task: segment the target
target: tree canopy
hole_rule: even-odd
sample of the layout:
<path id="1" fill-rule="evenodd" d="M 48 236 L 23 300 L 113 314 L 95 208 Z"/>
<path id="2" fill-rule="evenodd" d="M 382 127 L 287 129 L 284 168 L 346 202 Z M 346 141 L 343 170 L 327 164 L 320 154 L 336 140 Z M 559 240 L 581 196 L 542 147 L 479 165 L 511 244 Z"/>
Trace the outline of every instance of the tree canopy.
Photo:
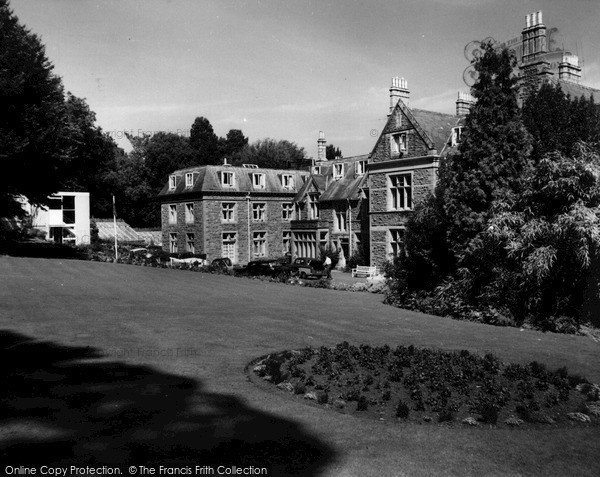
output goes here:
<path id="1" fill-rule="evenodd" d="M 295 143 L 285 140 L 278 140 L 267 138 L 255 142 L 245 147 L 236 154 L 232 155 L 232 164 L 238 166 L 245 163 L 251 163 L 262 167 L 282 169 L 287 169 L 298 168 L 305 164 L 307 158 L 304 148 L 298 147 Z"/>
<path id="2" fill-rule="evenodd" d="M 515 58 L 507 48 L 498 49 L 491 43 L 483 43 L 483 55 L 476 59 L 474 66 L 479 75 L 471 91 L 476 101 L 466 118 L 458 153 L 449 157 L 440 169 L 440 181 L 444 189 L 444 209 L 447 217 L 450 245 L 456 253 L 460 253 L 464 248 L 484 227 L 494 201 L 500 199 L 509 200 L 522 190 L 522 180 L 530 165 L 529 158 L 531 139 L 522 122 L 516 96 L 516 79 L 512 74 Z"/>
<path id="3" fill-rule="evenodd" d="M 53 72 L 53 66 L 45 55 L 45 49 L 38 37 L 22 26 L 9 7 L 7 0 L 0 0 L 0 110 L 0 159 L 3 172 L 0 176 L 0 217 L 23 216 L 23 211 L 17 199 L 24 194 L 32 204 L 47 204 L 48 195 L 57 191 L 60 185 L 59 169 L 66 153 L 66 114 L 62 81 Z"/>
<path id="4" fill-rule="evenodd" d="M 333 160 L 339 157 L 342 157 L 342 152 L 340 148 L 336 147 L 332 144 L 330 144 L 326 146 L 326 159 L 329 160 Z"/>

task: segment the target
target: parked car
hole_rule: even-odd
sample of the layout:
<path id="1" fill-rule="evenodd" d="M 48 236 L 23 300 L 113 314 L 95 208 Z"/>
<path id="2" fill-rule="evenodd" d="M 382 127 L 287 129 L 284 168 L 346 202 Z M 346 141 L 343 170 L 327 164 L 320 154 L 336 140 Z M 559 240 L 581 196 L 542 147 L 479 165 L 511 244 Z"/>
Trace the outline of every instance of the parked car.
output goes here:
<path id="1" fill-rule="evenodd" d="M 291 275 L 291 267 L 283 264 L 276 259 L 263 259 L 261 260 L 251 261 L 244 267 L 240 269 L 238 273 L 250 276 L 265 276 L 278 277 Z"/>
<path id="2" fill-rule="evenodd" d="M 214 269 L 224 273 L 228 273 L 234 270 L 234 266 L 230 258 L 226 257 L 222 257 L 220 258 L 216 258 L 212 260 L 211 265 Z"/>
<path id="3" fill-rule="evenodd" d="M 308 257 L 300 257 L 295 259 L 291 265 L 292 274 L 301 278 L 314 277 L 322 277 L 327 275 L 323 261 Z"/>

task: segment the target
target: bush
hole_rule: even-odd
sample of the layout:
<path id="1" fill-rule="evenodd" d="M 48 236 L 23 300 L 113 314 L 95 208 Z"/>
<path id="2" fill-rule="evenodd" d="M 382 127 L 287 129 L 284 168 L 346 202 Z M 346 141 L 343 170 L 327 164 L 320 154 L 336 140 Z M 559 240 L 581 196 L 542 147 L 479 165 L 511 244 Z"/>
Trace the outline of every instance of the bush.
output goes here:
<path id="1" fill-rule="evenodd" d="M 354 252 L 352 256 L 348 258 L 347 257 L 346 263 L 345 272 L 351 272 L 354 267 L 359 266 L 366 265 L 366 261 L 363 255 L 361 250 L 357 250 L 359 251 Z"/>
<path id="2" fill-rule="evenodd" d="M 481 409 L 481 419 L 484 423 L 493 424 L 495 425 L 497 423 L 499 411 L 495 405 L 489 404 L 484 404 Z"/>
<path id="3" fill-rule="evenodd" d="M 398 418 L 407 419 L 410 413 L 410 409 L 408 405 L 408 404 L 401 400 L 400 400 L 396 408 L 396 417 Z"/>
<path id="4" fill-rule="evenodd" d="M 366 411 L 368 408 L 368 401 L 366 397 L 361 395 L 357 402 L 357 406 L 356 410 L 359 411 Z"/>

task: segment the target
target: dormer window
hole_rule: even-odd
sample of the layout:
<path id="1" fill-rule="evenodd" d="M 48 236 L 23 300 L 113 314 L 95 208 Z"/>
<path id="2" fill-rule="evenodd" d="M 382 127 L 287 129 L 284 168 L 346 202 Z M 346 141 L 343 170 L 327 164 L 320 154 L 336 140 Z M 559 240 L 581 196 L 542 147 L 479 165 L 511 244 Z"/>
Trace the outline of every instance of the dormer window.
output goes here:
<path id="1" fill-rule="evenodd" d="M 169 178 L 169 190 L 174 190 L 176 187 L 176 176 L 174 175 L 170 175 Z"/>
<path id="2" fill-rule="evenodd" d="M 256 189 L 265 189 L 266 183 L 266 181 L 265 174 L 261 173 L 254 173 L 253 175 L 252 173 L 253 187 Z"/>
<path id="3" fill-rule="evenodd" d="M 344 171 L 344 164 L 340 163 L 338 164 L 334 164 L 333 167 L 333 180 L 339 180 L 343 177 Z"/>
<path id="4" fill-rule="evenodd" d="M 294 179 L 293 175 L 289 174 L 283 174 L 282 177 L 282 187 L 289 190 L 294 188 Z"/>
<path id="5" fill-rule="evenodd" d="M 392 137 L 392 152 L 395 154 L 400 154 L 406 152 L 407 148 L 407 133 L 403 133 L 393 134 Z"/>
<path id="6" fill-rule="evenodd" d="M 314 166 L 312 170 L 313 174 L 321 174 L 321 167 L 319 166 Z"/>
<path id="7" fill-rule="evenodd" d="M 188 188 L 193 186 L 193 173 L 186 173 L 185 176 L 185 187 Z"/>
<path id="8" fill-rule="evenodd" d="M 226 171 L 222 171 L 221 174 L 221 183 L 223 187 L 227 187 L 230 188 L 234 187 L 234 173 L 232 172 Z"/>
<path id="9" fill-rule="evenodd" d="M 453 147 L 459 144 L 461 140 L 462 134 L 462 127 L 456 127 L 452 128 L 452 133 L 451 137 L 450 144 Z"/>
<path id="10" fill-rule="evenodd" d="M 365 160 L 361 161 L 357 161 L 356 164 L 356 175 L 364 175 L 366 171 L 366 165 L 367 161 L 363 161 Z"/>

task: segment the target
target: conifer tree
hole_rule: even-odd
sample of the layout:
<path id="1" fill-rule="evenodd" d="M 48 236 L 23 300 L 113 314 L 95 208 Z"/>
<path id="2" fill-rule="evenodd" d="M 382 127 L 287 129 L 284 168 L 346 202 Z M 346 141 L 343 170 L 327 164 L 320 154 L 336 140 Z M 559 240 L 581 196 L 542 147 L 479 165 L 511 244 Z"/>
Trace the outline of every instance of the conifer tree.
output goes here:
<path id="1" fill-rule="evenodd" d="M 516 59 L 506 48 L 498 49 L 491 43 L 483 43 L 483 55 L 475 60 L 474 66 L 479 76 L 471 91 L 476 101 L 466 119 L 465 131 L 460 144 L 458 153 L 448 158 L 440 169 L 440 180 L 444 190 L 444 208 L 448 222 L 449 245 L 460 261 L 472 240 L 483 230 L 491 212 L 492 205 L 496 200 L 510 201 L 522 188 L 522 179 L 529 166 L 529 155 L 531 147 L 531 139 L 522 122 L 517 100 L 516 79 L 512 74 Z"/>

